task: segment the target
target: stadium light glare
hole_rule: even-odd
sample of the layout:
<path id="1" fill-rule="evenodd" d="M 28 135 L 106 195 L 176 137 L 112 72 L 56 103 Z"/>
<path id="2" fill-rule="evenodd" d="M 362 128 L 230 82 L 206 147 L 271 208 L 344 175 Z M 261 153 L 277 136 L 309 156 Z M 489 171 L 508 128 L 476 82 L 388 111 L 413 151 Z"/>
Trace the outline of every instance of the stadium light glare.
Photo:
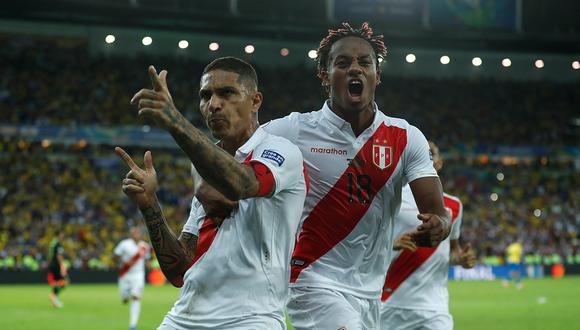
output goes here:
<path id="1" fill-rule="evenodd" d="M 256 48 L 252 45 L 246 45 L 244 49 L 245 53 L 250 54 L 254 53 L 255 49 Z"/>
<path id="2" fill-rule="evenodd" d="M 482 59 L 479 57 L 475 57 L 472 59 L 472 63 L 474 67 L 475 66 L 478 67 L 482 65 Z"/>
<path id="3" fill-rule="evenodd" d="M 280 55 L 284 57 L 288 56 L 289 54 L 289 49 L 287 48 L 282 48 L 280 51 Z"/>
<path id="4" fill-rule="evenodd" d="M 545 65 L 543 60 L 539 59 L 537 60 L 536 60 L 534 64 L 536 68 L 540 69 L 544 68 L 544 64 Z"/>
<path id="5" fill-rule="evenodd" d="M 510 67 L 512 63 L 511 61 L 512 60 L 508 58 L 504 58 L 501 63 L 502 63 L 502 66 L 508 68 L 506 67 Z"/>
<path id="6" fill-rule="evenodd" d="M 505 177 L 503 173 L 502 172 L 498 172 L 500 173 L 497 173 L 496 177 L 498 181 L 503 181 Z"/>
<path id="7" fill-rule="evenodd" d="M 442 56 L 441 56 L 440 60 L 441 64 L 446 65 L 450 63 L 450 57 L 446 55 Z"/>
<path id="8" fill-rule="evenodd" d="M 142 128 L 142 132 L 147 133 L 151 131 L 151 127 L 148 125 L 143 125 Z"/>
<path id="9" fill-rule="evenodd" d="M 313 49 L 308 52 L 308 57 L 312 59 L 315 59 L 317 56 L 317 51 Z"/>
<path id="10" fill-rule="evenodd" d="M 209 45 L 209 50 L 213 51 L 217 51 L 219 49 L 220 45 L 216 42 L 211 42 Z"/>
<path id="11" fill-rule="evenodd" d="M 189 45 L 188 41 L 186 40 L 181 40 L 180 42 L 179 40 L 178 47 L 181 49 L 186 49 Z"/>
<path id="12" fill-rule="evenodd" d="M 405 58 L 406 62 L 410 63 L 414 63 L 416 60 L 416 56 L 414 54 L 410 53 L 411 54 L 407 54 Z"/>
<path id="13" fill-rule="evenodd" d="M 111 44 L 115 42 L 116 39 L 114 35 L 113 35 L 110 34 L 105 37 L 105 41 L 107 44 Z"/>
<path id="14" fill-rule="evenodd" d="M 51 143 L 52 142 L 48 139 L 44 139 L 41 141 L 41 145 L 43 148 L 47 148 L 50 147 Z"/>
<path id="15" fill-rule="evenodd" d="M 540 209 L 535 209 L 533 212 L 534 216 L 539 218 L 539 216 L 540 218 L 542 213 Z"/>
<path id="16" fill-rule="evenodd" d="M 573 61 L 572 63 L 572 67 L 575 71 L 576 70 L 580 69 L 580 61 Z"/>
<path id="17" fill-rule="evenodd" d="M 148 46 L 152 44 L 152 40 L 153 41 L 151 37 L 147 36 L 142 39 L 142 43 L 144 46 Z"/>
<path id="18" fill-rule="evenodd" d="M 497 201 L 499 196 L 498 195 L 497 193 L 492 193 L 490 196 L 491 201 L 495 202 L 496 201 Z"/>

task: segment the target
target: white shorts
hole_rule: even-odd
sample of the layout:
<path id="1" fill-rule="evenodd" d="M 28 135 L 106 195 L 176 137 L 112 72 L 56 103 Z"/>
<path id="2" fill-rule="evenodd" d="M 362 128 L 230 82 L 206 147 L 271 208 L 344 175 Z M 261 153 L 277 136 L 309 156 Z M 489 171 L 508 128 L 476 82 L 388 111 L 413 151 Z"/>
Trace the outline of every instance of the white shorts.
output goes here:
<path id="1" fill-rule="evenodd" d="M 144 286 L 144 274 L 138 274 L 134 275 L 130 274 L 125 275 L 118 279 L 119 288 L 119 292 L 122 300 L 126 300 L 132 297 L 141 298 L 143 294 Z"/>
<path id="2" fill-rule="evenodd" d="M 389 330 L 393 329 L 400 330 L 449 330 L 453 329 L 453 317 L 448 313 L 439 311 L 423 310 L 416 310 L 390 307 L 386 308 L 384 305 L 381 312 L 380 329 L 385 330 Z"/>
<path id="3" fill-rule="evenodd" d="M 378 329 L 380 301 L 380 299 L 362 299 L 338 291 L 321 288 L 301 288 L 290 288 L 290 298 L 287 307 L 288 314 L 293 327 L 297 330 L 325 330 L 329 329 L 336 330 L 365 330 Z"/>

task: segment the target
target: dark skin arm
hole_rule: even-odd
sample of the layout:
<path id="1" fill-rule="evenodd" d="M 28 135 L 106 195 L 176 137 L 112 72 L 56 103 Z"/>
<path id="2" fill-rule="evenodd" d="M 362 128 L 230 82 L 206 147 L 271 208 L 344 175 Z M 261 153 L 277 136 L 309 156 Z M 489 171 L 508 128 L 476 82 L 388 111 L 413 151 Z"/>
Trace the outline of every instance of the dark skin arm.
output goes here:
<path id="1" fill-rule="evenodd" d="M 464 268 L 468 269 L 474 267 L 477 261 L 475 252 L 469 243 L 462 248 L 458 240 L 450 240 L 450 263 L 453 264 L 460 265 Z"/>
<path id="2" fill-rule="evenodd" d="M 153 166 L 151 152 L 146 152 L 144 158 L 145 169 L 140 168 L 123 149 L 116 147 L 115 151 L 120 156 L 130 169 L 123 181 L 123 192 L 137 204 L 143 216 L 152 245 L 163 273 L 174 286 L 179 287 L 183 286 L 183 276 L 191 264 L 196 253 L 197 236 L 183 232 L 178 239 L 169 227 L 156 196 L 157 182 L 156 172 Z"/>
<path id="3" fill-rule="evenodd" d="M 170 133 L 181 148 L 187 155 L 205 181 L 229 199 L 235 201 L 248 198 L 255 197 L 259 189 L 259 183 L 250 166 L 240 164 L 233 157 L 210 141 L 205 134 L 193 126 L 175 107 L 168 89 L 166 79 L 167 71 L 163 70 L 158 76 L 154 66 L 149 66 L 148 71 L 154 89 L 141 89 L 131 100 L 131 104 L 138 104 L 139 116 L 152 119 L 158 125 Z"/>
<path id="4" fill-rule="evenodd" d="M 438 244 L 442 241 L 449 235 L 451 226 L 451 220 L 449 212 L 444 208 L 442 187 L 438 177 L 426 177 L 415 180 L 409 184 L 420 213 L 417 217 L 424 222 L 417 229 L 413 236 L 414 240 L 418 246 L 432 247 Z"/>

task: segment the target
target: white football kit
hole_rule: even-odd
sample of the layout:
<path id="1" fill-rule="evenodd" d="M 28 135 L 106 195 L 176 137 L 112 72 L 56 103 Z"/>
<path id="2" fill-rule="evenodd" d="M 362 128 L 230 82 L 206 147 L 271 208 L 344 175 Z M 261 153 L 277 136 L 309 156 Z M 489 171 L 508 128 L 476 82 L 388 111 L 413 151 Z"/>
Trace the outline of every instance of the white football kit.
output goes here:
<path id="1" fill-rule="evenodd" d="M 240 162 L 261 162 L 273 173 L 275 190 L 271 196 L 251 198 L 239 201 L 239 207 L 217 228 L 205 214 L 202 205 L 194 197 L 190 216 L 182 231 L 198 235 L 196 259 L 184 276 L 184 284 L 179 298 L 163 321 L 160 329 L 285 329 L 284 307 L 287 299 L 290 274 L 290 262 L 307 189 L 302 156 L 298 148 L 287 140 L 267 133 L 260 127 L 246 143 L 237 150 L 235 157 Z"/>
<path id="2" fill-rule="evenodd" d="M 381 307 L 381 329 L 402 329 L 447 330 L 453 328 L 453 321 L 448 309 L 448 295 L 447 284 L 450 254 L 450 240 L 459 240 L 462 217 L 462 205 L 459 199 L 444 193 L 444 206 L 451 211 L 452 227 L 450 235 L 437 246 L 432 248 L 420 247 L 414 252 L 403 250 L 397 252 L 394 256 L 385 281 L 382 298 L 383 303 Z M 403 200 L 400 212 L 396 218 L 395 237 L 414 229 L 422 222 L 416 218 L 419 212 L 410 188 L 406 185 L 403 189 Z"/>
<path id="3" fill-rule="evenodd" d="M 120 296 L 124 300 L 133 297 L 139 298 L 142 296 L 145 282 L 145 259 L 148 259 L 150 254 L 150 247 L 148 243 L 141 241 L 138 243 L 134 240 L 129 238 L 121 241 L 115 248 L 113 252 L 119 257 L 124 267 L 121 267 L 118 280 Z"/>
<path id="4" fill-rule="evenodd" d="M 331 111 L 326 101 L 321 110 L 304 114 L 293 113 L 283 118 L 271 121 L 263 126 L 269 133 L 285 137 L 297 145 L 302 152 L 308 171 L 311 184 L 304 208 L 302 225 L 298 235 L 292 259 L 291 291 L 288 312 L 293 326 L 298 329 L 372 329 L 378 326 L 380 298 L 393 244 L 393 219 L 400 206 L 401 190 L 404 183 L 425 177 L 438 177 L 429 155 L 429 146 L 422 133 L 404 120 L 387 116 L 376 108 L 373 123 L 358 136 L 354 136 L 350 124 Z"/>

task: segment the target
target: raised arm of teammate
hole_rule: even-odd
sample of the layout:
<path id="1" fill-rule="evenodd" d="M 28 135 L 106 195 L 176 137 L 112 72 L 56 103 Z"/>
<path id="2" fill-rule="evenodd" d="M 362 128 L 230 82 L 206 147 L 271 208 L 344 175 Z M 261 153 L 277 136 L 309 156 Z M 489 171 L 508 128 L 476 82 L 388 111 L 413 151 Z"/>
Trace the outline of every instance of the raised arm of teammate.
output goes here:
<path id="1" fill-rule="evenodd" d="M 424 223 L 417 227 L 417 231 L 413 235 L 414 241 L 420 246 L 433 247 L 448 237 L 451 229 L 451 219 L 450 215 L 444 207 L 442 186 L 438 177 L 424 177 L 413 181 L 409 184 L 420 213 L 417 217 Z"/>
<path id="2" fill-rule="evenodd" d="M 196 254 L 197 236 L 189 233 L 182 233 L 178 239 L 169 227 L 156 195 L 156 191 L 158 186 L 156 173 L 153 163 L 151 152 L 147 151 L 144 156 L 145 169 L 141 169 L 122 148 L 116 147 L 115 151 L 127 165 L 130 169 L 123 181 L 122 189 L 127 196 L 137 204 L 144 218 L 151 242 L 163 273 L 174 286 L 179 287 L 183 286 L 183 276 L 191 264 Z"/>
<path id="3" fill-rule="evenodd" d="M 458 240 L 450 240 L 450 263 L 453 264 L 460 265 L 464 268 L 468 269 L 474 267 L 477 261 L 475 252 L 469 243 L 462 247 L 461 246 Z"/>
<path id="4" fill-rule="evenodd" d="M 202 132 L 193 126 L 175 107 L 166 82 L 167 71 L 163 69 L 158 76 L 154 66 L 149 66 L 148 71 L 154 89 L 142 89 L 134 95 L 130 103 L 138 105 L 139 116 L 152 119 L 159 126 L 170 133 L 181 148 L 187 155 L 197 170 L 207 183 L 229 199 L 234 201 L 259 196 L 260 184 L 251 165 L 241 164 L 225 151 L 217 146 Z M 276 188 L 272 187 L 271 192 Z"/>

